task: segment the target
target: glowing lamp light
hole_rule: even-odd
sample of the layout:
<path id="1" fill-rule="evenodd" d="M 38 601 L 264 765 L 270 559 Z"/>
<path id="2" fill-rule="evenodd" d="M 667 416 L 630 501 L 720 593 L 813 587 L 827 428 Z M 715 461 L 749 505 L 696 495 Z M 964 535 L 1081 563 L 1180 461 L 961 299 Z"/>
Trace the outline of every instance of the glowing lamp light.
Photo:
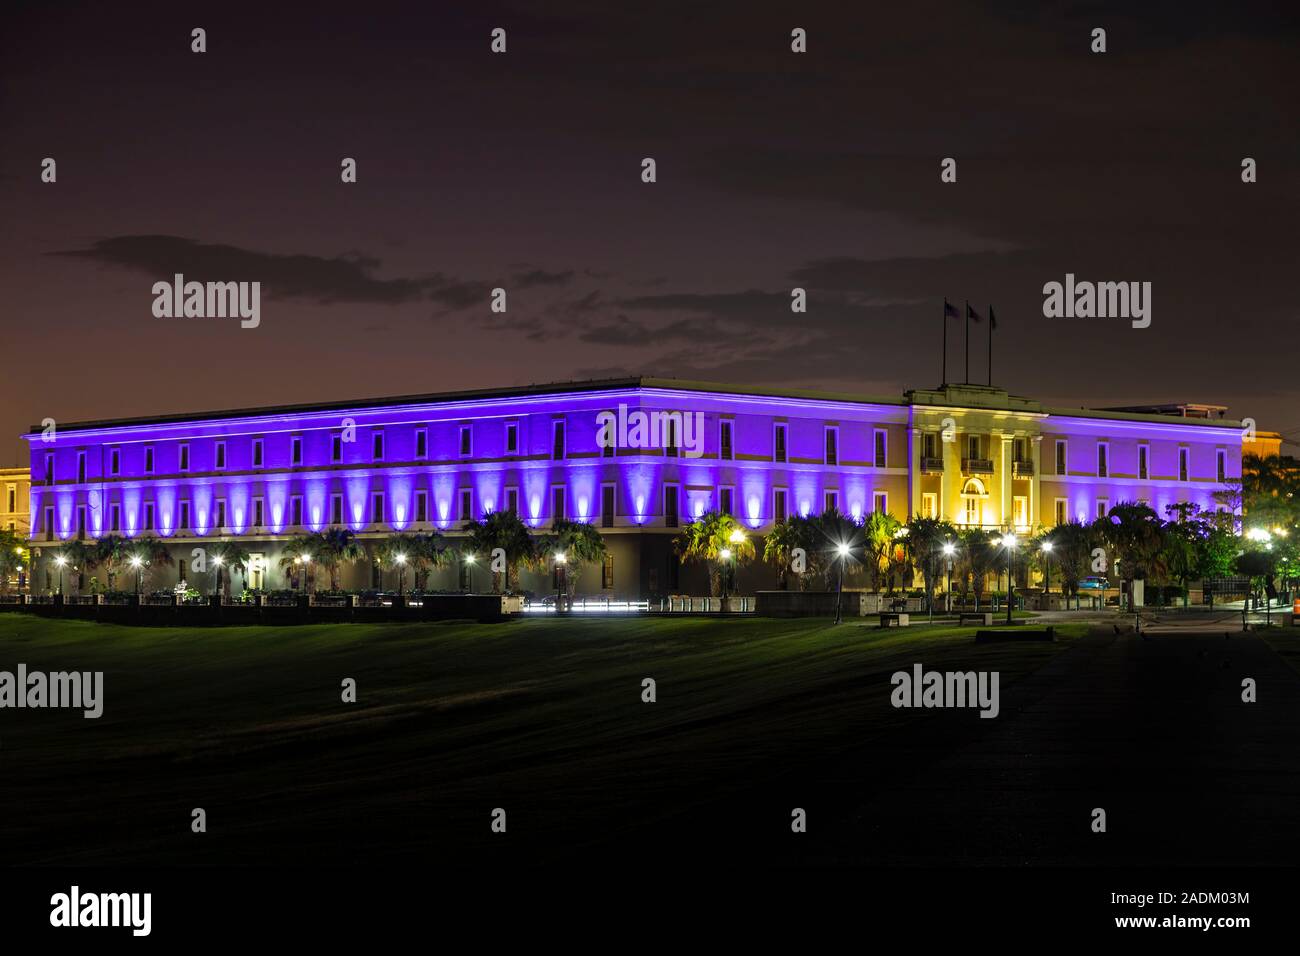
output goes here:
<path id="1" fill-rule="evenodd" d="M 745 533 L 739 529 L 734 529 L 729 536 L 729 541 L 734 544 L 738 544 L 745 541 Z"/>
<path id="2" fill-rule="evenodd" d="M 396 562 L 400 565 L 404 565 L 407 559 L 405 553 L 399 553 L 395 558 Z"/>
<path id="3" fill-rule="evenodd" d="M 956 552 L 956 546 L 951 542 L 946 542 L 942 548 L 944 555 L 951 556 Z"/>
<path id="4" fill-rule="evenodd" d="M 1017 545 L 1017 540 L 1015 535 L 1009 533 L 1003 537 L 1002 542 L 1003 546 L 1009 549 L 1014 549 Z"/>
<path id="5" fill-rule="evenodd" d="M 1053 544 L 1050 540 L 1042 542 L 1041 550 L 1047 553 L 1051 553 L 1053 549 Z"/>
<path id="6" fill-rule="evenodd" d="M 60 567 L 64 567 L 67 563 L 67 559 L 64 555 L 60 555 L 55 558 L 56 565 Z"/>
<path id="7" fill-rule="evenodd" d="M 719 553 L 720 558 L 725 561 L 731 559 L 732 553 L 729 548 L 723 548 Z"/>
<path id="8" fill-rule="evenodd" d="M 137 556 L 133 556 L 130 560 L 129 563 L 132 568 L 139 569 L 143 563 L 141 558 Z"/>
<path id="9" fill-rule="evenodd" d="M 840 543 L 837 547 L 838 554 L 842 558 L 847 557 L 850 553 L 850 546 L 846 543 Z"/>
<path id="10" fill-rule="evenodd" d="M 557 552 L 554 556 L 555 562 L 560 565 L 563 565 L 567 563 L 567 556 L 562 552 Z"/>
<path id="11" fill-rule="evenodd" d="M 466 564 L 471 565 L 475 563 L 475 555 L 471 554 L 467 554 L 464 560 Z"/>

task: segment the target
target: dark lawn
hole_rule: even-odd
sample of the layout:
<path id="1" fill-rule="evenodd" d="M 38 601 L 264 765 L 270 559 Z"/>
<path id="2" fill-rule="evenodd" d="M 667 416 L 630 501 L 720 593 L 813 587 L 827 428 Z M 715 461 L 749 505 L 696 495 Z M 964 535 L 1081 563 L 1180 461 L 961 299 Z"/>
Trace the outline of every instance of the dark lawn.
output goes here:
<path id="1" fill-rule="evenodd" d="M 918 662 L 942 670 L 999 670 L 1003 688 L 1065 649 L 1085 628 L 1069 625 L 1056 643 L 974 645 L 972 629 L 890 629 L 823 621 L 640 619 L 281 628 L 139 629 L 0 615 L 0 669 L 105 671 L 104 716 L 88 721 L 77 711 L 0 710 L 0 858 L 4 863 L 355 862 L 400 858 L 439 862 L 572 862 L 606 855 L 674 853 L 682 865 L 718 859 L 794 860 L 835 836 L 833 824 L 890 783 L 891 776 L 999 722 L 979 719 L 976 712 L 899 711 L 889 705 L 889 674 Z M 790 809 L 809 808 L 811 828 L 803 843 L 790 840 Z M 508 834 L 490 833 L 490 813 L 497 806 L 508 811 Z M 359 703 L 342 704 L 340 682 L 347 676 L 358 682 Z M 208 833 L 190 833 L 190 810 L 207 809 Z M 641 702 L 641 680 L 656 679 L 658 703 Z"/>

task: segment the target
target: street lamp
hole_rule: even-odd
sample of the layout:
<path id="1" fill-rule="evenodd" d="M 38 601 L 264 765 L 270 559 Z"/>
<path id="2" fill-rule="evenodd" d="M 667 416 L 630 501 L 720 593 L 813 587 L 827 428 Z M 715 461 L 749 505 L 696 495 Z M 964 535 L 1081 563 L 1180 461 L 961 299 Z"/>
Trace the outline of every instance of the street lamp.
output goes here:
<path id="1" fill-rule="evenodd" d="M 472 593 L 473 589 L 472 574 L 473 567 L 476 559 L 474 555 L 471 553 L 465 555 L 464 562 L 466 566 L 466 571 L 467 593 Z"/>
<path id="2" fill-rule="evenodd" d="M 1053 550 L 1053 542 L 1049 540 L 1044 540 L 1041 544 L 1041 550 L 1044 556 L 1044 601 L 1050 606 L 1050 557 Z"/>
<path id="3" fill-rule="evenodd" d="M 58 592 L 61 598 L 64 593 L 64 569 L 67 563 L 67 557 L 61 554 L 55 558 L 55 562 L 58 567 L 60 572 L 59 585 L 59 590 Z"/>
<path id="4" fill-rule="evenodd" d="M 846 543 L 841 542 L 836 549 L 838 558 L 839 570 L 838 575 L 836 608 L 835 621 L 836 626 L 842 622 L 842 590 L 845 561 L 849 555 L 851 550 L 850 546 Z"/>
<path id="5" fill-rule="evenodd" d="M 139 597 L 141 592 L 141 578 L 143 563 L 142 559 L 137 555 L 131 557 L 129 563 L 132 568 L 136 571 L 137 581 L 136 596 Z"/>
<path id="6" fill-rule="evenodd" d="M 557 551 L 554 555 L 555 568 L 556 608 L 557 614 L 563 610 L 563 599 L 567 583 L 565 578 L 566 574 L 567 555 L 561 551 Z"/>
<path id="7" fill-rule="evenodd" d="M 407 560 L 405 553 L 400 553 L 396 555 L 395 560 L 398 566 L 399 582 L 399 589 L 398 596 L 401 597 L 404 592 L 404 568 Z"/>
<path id="8" fill-rule="evenodd" d="M 223 561 L 220 556 L 213 556 L 214 574 L 214 590 L 213 595 L 218 596 L 220 589 L 220 581 L 221 569 Z"/>
<path id="9" fill-rule="evenodd" d="M 732 556 L 732 552 L 730 548 L 723 548 L 720 550 L 719 555 L 722 565 L 721 573 L 722 577 L 722 597 L 725 601 L 728 595 L 728 566 Z"/>
<path id="10" fill-rule="evenodd" d="M 953 559 L 956 549 L 955 544 L 950 541 L 943 543 L 942 550 L 947 559 L 947 587 L 945 596 L 946 598 L 946 613 L 951 613 L 951 596 Z"/>
<path id="11" fill-rule="evenodd" d="M 1007 612 L 1006 621 L 1008 625 L 1012 624 L 1012 609 L 1013 587 L 1012 572 L 1013 552 L 1017 545 L 1015 534 L 1009 533 L 1003 537 L 1002 542 L 1007 554 Z"/>

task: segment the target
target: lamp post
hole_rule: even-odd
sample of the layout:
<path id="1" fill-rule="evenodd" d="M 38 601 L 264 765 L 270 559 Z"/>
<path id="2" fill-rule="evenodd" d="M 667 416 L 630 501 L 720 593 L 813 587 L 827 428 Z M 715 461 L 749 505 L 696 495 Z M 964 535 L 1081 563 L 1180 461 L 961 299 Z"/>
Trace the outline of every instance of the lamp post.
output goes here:
<path id="1" fill-rule="evenodd" d="M 67 558 L 63 555 L 59 555 L 55 558 L 55 562 L 59 569 L 59 587 L 58 593 L 61 598 L 64 593 L 64 569 L 67 563 Z"/>
<path id="2" fill-rule="evenodd" d="M 744 543 L 746 539 L 744 532 L 740 529 L 736 528 L 729 534 L 729 542 L 734 545 L 738 546 Z M 735 584 L 735 578 L 739 556 L 739 546 L 733 553 L 735 560 L 732 564 L 730 569 L 731 577 L 731 586 L 734 590 Z"/>
<path id="3" fill-rule="evenodd" d="M 1009 626 L 1012 622 L 1012 605 L 1013 591 L 1012 568 L 1013 555 L 1017 542 L 1014 534 L 1009 533 L 1004 536 L 1002 542 L 1007 554 L 1007 609 L 1006 622 Z"/>
<path id="4" fill-rule="evenodd" d="M 957 547 L 950 541 L 944 543 L 942 550 L 947 559 L 947 587 L 945 595 L 945 609 L 946 613 L 951 613 L 952 608 L 951 595 L 952 579 L 953 557 Z"/>
<path id="5" fill-rule="evenodd" d="M 137 555 L 131 557 L 129 563 L 136 573 L 136 595 L 138 599 L 141 592 L 141 579 L 143 560 Z"/>
<path id="6" fill-rule="evenodd" d="M 403 553 L 398 553 L 395 558 L 398 568 L 399 582 L 398 597 L 402 597 L 404 593 L 404 570 L 406 562 L 406 555 Z"/>
<path id="7" fill-rule="evenodd" d="M 473 593 L 472 573 L 475 562 L 475 556 L 471 553 L 464 556 L 464 560 L 466 567 L 466 575 L 467 593 Z"/>
<path id="8" fill-rule="evenodd" d="M 219 556 L 213 556 L 214 574 L 214 586 L 213 597 L 218 596 L 220 589 L 222 558 Z"/>
<path id="9" fill-rule="evenodd" d="M 838 573 L 836 609 L 835 620 L 836 625 L 840 624 L 842 620 L 842 590 L 844 570 L 844 563 L 850 553 L 850 546 L 846 543 L 841 542 L 837 547 L 837 552 L 839 568 Z"/>
<path id="10" fill-rule="evenodd" d="M 722 583 L 722 599 L 726 601 L 728 594 L 727 590 L 728 586 L 728 567 L 732 554 L 730 548 L 722 548 L 719 553 L 719 557 L 722 563 L 721 571 Z"/>
<path id="11" fill-rule="evenodd" d="M 555 567 L 556 605 L 557 614 L 563 610 L 563 601 L 566 588 L 566 574 L 567 554 L 557 551 L 554 556 Z"/>
<path id="12" fill-rule="evenodd" d="M 1049 540 L 1044 540 L 1041 545 L 1041 551 L 1044 556 L 1044 603 L 1048 605 L 1046 609 L 1050 609 L 1050 559 L 1053 549 L 1053 543 Z"/>

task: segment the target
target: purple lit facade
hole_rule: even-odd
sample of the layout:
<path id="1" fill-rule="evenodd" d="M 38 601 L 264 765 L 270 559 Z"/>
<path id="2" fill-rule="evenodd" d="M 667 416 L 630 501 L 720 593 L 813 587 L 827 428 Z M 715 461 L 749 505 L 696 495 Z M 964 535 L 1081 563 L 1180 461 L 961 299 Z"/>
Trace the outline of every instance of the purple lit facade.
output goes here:
<path id="1" fill-rule="evenodd" d="M 1238 422 L 1131 413 L 1052 410 L 997 389 L 965 385 L 913 391 L 893 400 L 636 378 L 598 382 L 59 426 L 52 442 L 35 427 L 31 433 L 31 518 L 37 590 L 48 587 L 51 558 L 62 540 L 150 534 L 166 540 L 178 565 L 153 571 L 152 587 L 170 587 L 185 575 L 192 548 L 236 538 L 264 567 L 248 583 L 268 590 L 301 585 L 278 565 L 286 541 L 305 533 L 346 526 L 368 546 L 394 533 L 442 532 L 453 542 L 467 519 L 510 508 L 541 532 L 557 517 L 591 522 L 606 535 L 611 558 L 581 575 L 579 593 L 627 599 L 679 592 L 705 593 L 704 569 L 679 566 L 670 544 L 682 525 L 707 510 L 727 509 L 758 535 L 790 513 L 818 513 L 831 506 L 856 519 L 880 509 L 904 520 L 915 514 L 941 516 L 958 524 L 1030 531 L 1068 519 L 1091 520 L 1115 503 L 1142 499 L 1158 510 L 1183 500 L 1214 509 L 1214 494 L 1241 477 L 1241 431 Z M 601 415 L 620 409 L 678 414 L 703 422 L 701 454 L 661 447 L 601 447 Z M 377 584 L 373 562 L 360 562 L 342 569 L 341 586 L 359 590 Z M 740 570 L 740 590 L 774 586 L 775 571 L 756 565 Z M 462 567 L 433 572 L 428 587 L 454 590 L 467 584 Z M 521 586 L 542 594 L 551 590 L 550 575 L 522 573 Z M 329 585 L 323 571 L 307 587 Z"/>

